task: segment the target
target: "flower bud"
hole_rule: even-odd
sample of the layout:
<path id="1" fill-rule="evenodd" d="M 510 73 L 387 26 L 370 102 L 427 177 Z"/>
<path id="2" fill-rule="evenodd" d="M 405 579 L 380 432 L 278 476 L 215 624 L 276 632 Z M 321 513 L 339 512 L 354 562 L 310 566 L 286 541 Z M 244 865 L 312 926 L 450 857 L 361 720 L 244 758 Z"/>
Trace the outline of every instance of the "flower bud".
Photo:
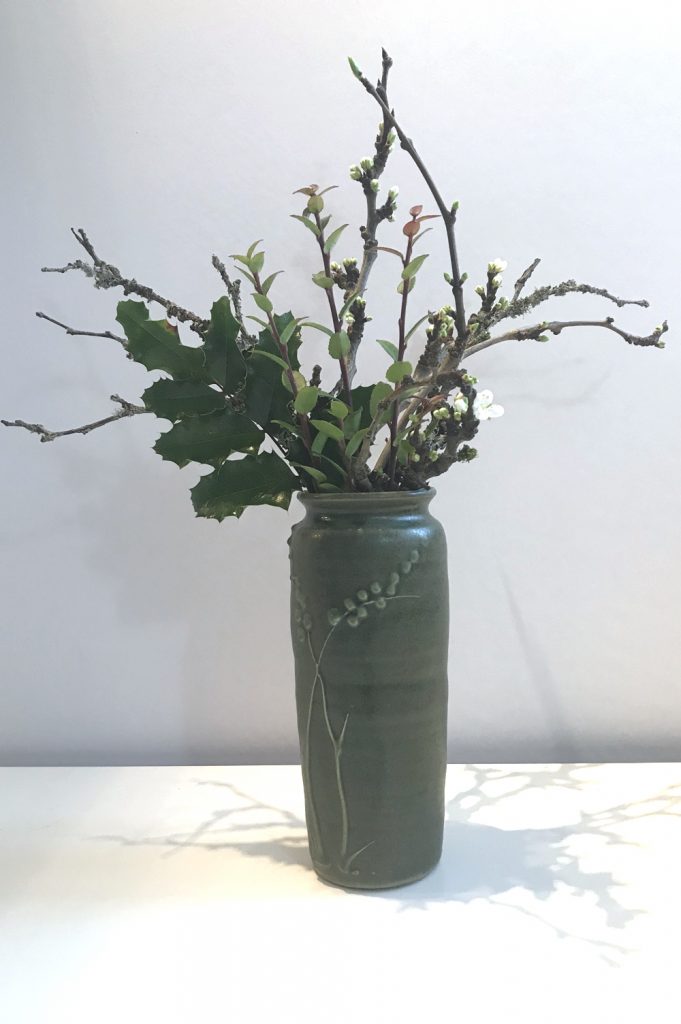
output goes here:
<path id="1" fill-rule="evenodd" d="M 368 157 L 360 160 L 360 166 L 362 170 L 368 171 L 373 169 L 373 160 Z"/>
<path id="2" fill-rule="evenodd" d="M 357 165 L 352 165 L 350 168 L 350 176 L 352 180 L 360 180 L 362 175 L 361 168 Z"/>
<path id="3" fill-rule="evenodd" d="M 379 189 L 379 183 L 378 179 L 372 179 L 370 183 L 371 190 L 375 193 L 378 193 Z"/>
<path id="4" fill-rule="evenodd" d="M 494 274 L 503 273 L 507 269 L 508 263 L 504 259 L 496 258 L 488 264 L 488 274 Z"/>

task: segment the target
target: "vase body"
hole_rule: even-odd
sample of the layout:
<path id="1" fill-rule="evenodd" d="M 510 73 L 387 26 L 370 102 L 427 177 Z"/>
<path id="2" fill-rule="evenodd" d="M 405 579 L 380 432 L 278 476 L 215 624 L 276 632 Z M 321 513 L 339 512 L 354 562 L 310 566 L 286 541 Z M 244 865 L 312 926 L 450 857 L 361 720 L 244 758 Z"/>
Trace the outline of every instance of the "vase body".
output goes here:
<path id="1" fill-rule="evenodd" d="M 320 495 L 300 494 L 306 517 L 293 528 L 290 543 L 291 579 L 291 624 L 296 674 L 296 702 L 310 854 L 317 874 L 328 882 L 351 888 L 378 889 L 402 885 L 424 876 L 438 863 L 442 849 L 446 761 L 448 606 L 446 542 L 443 529 L 428 511 L 434 491 Z"/>

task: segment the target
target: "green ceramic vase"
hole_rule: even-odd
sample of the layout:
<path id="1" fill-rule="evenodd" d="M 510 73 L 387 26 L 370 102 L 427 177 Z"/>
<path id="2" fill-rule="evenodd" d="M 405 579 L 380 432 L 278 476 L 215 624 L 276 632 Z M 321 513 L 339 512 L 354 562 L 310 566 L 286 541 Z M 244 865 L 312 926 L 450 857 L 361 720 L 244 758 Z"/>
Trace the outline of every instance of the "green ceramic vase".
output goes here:
<path id="1" fill-rule="evenodd" d="M 292 587 L 291 622 L 296 672 L 296 700 L 310 853 L 317 874 L 326 881 L 349 888 L 378 889 L 403 885 L 423 877 L 437 864 L 442 850 L 446 761 L 448 606 L 446 542 L 443 528 L 428 511 L 434 490 L 417 492 L 355 493 L 323 495 L 299 494 L 307 515 L 292 530 L 290 549 Z"/>

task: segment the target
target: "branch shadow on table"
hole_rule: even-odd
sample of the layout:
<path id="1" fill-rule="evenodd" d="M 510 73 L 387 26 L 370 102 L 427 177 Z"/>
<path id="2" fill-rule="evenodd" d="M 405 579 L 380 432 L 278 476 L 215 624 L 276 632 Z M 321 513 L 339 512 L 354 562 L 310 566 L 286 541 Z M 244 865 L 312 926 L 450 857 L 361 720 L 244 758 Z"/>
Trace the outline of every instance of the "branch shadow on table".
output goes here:
<path id="1" fill-rule="evenodd" d="M 512 890 L 524 890 L 543 902 L 562 889 L 598 908 L 602 924 L 609 929 L 623 929 L 642 911 L 626 906 L 618 898 L 618 882 L 611 871 L 593 871 L 582 865 L 579 853 L 572 847 L 583 838 L 613 847 L 638 845 L 619 832 L 628 823 L 651 815 L 681 815 L 681 783 L 644 799 L 581 814 L 579 820 L 546 828 L 505 829 L 473 820 L 477 815 L 529 791 L 541 791 L 548 800 L 559 789 L 581 790 L 587 786 L 589 765 L 567 765 L 557 768 L 510 769 L 491 766 L 467 766 L 468 786 L 447 803 L 443 859 L 433 873 L 419 882 L 399 889 L 355 894 L 359 898 L 396 901 L 400 911 L 424 909 L 435 902 L 467 903 L 480 898 L 536 919 L 560 937 L 581 938 L 598 947 L 605 958 L 629 951 L 616 943 L 571 935 L 556 922 L 512 901 Z M 228 849 L 290 867 L 312 871 L 304 819 L 289 810 L 265 802 L 227 782 L 216 780 L 196 780 L 196 785 L 230 790 L 230 806 L 218 808 L 192 831 L 145 837 L 101 836 L 97 838 L 131 846 L 158 846 L 166 856 L 176 855 L 189 848 L 215 852 Z M 255 812 L 256 820 L 247 820 Z"/>

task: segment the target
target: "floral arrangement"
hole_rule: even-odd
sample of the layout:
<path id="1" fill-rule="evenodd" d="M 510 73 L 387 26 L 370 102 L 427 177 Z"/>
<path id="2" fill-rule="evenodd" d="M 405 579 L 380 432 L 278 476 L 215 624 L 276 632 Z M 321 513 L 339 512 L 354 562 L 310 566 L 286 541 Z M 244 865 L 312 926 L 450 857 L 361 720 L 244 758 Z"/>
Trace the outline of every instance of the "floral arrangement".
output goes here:
<path id="1" fill-rule="evenodd" d="M 121 273 L 98 255 L 84 230 L 71 230 L 87 257 L 44 272 L 82 271 L 99 289 L 120 288 L 128 298 L 118 304 L 116 318 L 124 333 L 79 331 L 43 313 L 36 314 L 73 335 L 106 337 L 120 344 L 128 357 L 163 375 L 145 390 L 139 405 L 113 394 L 114 413 L 92 423 L 57 432 L 24 420 L 2 421 L 4 425 L 24 428 L 47 442 L 63 436 L 86 433 L 122 418 L 150 413 L 172 424 L 153 445 L 158 454 L 182 467 L 194 461 L 211 468 L 190 491 L 196 515 L 218 519 L 240 515 L 248 505 L 267 504 L 287 509 L 294 490 L 318 492 L 420 490 L 456 463 L 468 463 L 478 454 L 472 444 L 481 422 L 504 412 L 466 367 L 470 356 L 507 340 L 545 341 L 571 327 L 605 328 L 635 346 L 664 347 L 665 321 L 646 336 L 636 336 L 619 327 L 613 319 L 545 320 L 518 327 L 509 326 L 551 298 L 577 293 L 598 296 L 617 305 L 649 305 L 645 300 L 622 300 L 604 289 L 570 280 L 527 290 L 539 258 L 520 274 L 509 297 L 502 294 L 505 260 L 495 259 L 488 263 L 484 282 L 476 287 L 477 308 L 467 314 L 464 299 L 465 274 L 460 271 L 455 232 L 459 204 L 445 201 L 387 98 L 390 57 L 383 50 L 381 76 L 374 86 L 351 59 L 352 73 L 382 111 L 372 155 L 350 167 L 350 178 L 361 187 L 366 203 L 366 222 L 360 227 L 361 257 L 332 258 L 346 240 L 347 223 L 336 226 L 326 196 L 331 189 L 312 184 L 297 190 L 305 205 L 294 217 L 308 232 L 319 263 L 311 281 L 326 294 L 329 321 L 322 325 L 280 310 L 278 271 L 269 272 L 259 241 L 233 257 L 237 271 L 250 287 L 253 312 L 245 314 L 240 280 L 231 276 L 217 255 L 212 261 L 226 289 L 205 318 Z M 377 339 L 389 358 L 383 379 L 370 386 L 354 386 L 358 353 L 371 321 L 366 295 L 372 268 L 379 257 L 396 261 L 398 319 L 392 339 Z M 401 229 L 401 246 L 379 244 L 384 223 L 396 219 L 398 188 L 381 191 L 381 178 L 397 141 L 417 167 L 433 201 L 433 213 L 413 204 Z M 412 314 L 412 295 L 426 259 L 422 241 L 435 219 L 445 231 L 450 264 L 443 276 L 451 298 L 439 308 Z M 303 374 L 300 351 L 310 332 L 322 332 L 337 368 L 334 381 L 323 381 L 320 365 Z M 147 302 L 163 307 L 164 317 L 152 320 Z M 192 332 L 181 341 L 178 323 Z"/>

